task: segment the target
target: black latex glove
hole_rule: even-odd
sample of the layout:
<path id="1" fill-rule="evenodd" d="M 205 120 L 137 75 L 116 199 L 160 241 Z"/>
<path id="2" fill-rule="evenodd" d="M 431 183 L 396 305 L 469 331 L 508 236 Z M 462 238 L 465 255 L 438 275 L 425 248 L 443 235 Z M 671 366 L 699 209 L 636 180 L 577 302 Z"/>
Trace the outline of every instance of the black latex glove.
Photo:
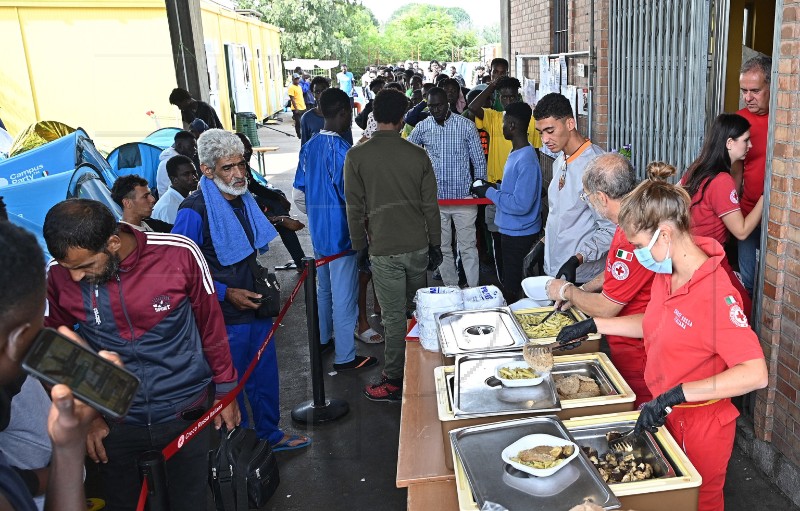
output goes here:
<path id="1" fill-rule="evenodd" d="M 483 182 L 485 183 L 478 186 L 473 186 L 470 191 L 475 196 L 479 198 L 485 198 L 487 190 L 492 187 L 490 183 Z"/>
<path id="2" fill-rule="evenodd" d="M 671 412 L 671 407 L 686 402 L 685 396 L 682 388 L 681 384 L 663 393 L 652 400 L 642 405 L 639 417 L 635 426 L 634 432 L 637 437 L 647 431 L 655 433 L 657 429 L 665 424 L 667 415 Z"/>
<path id="3" fill-rule="evenodd" d="M 563 327 L 558 334 L 556 339 L 559 344 L 563 344 L 573 340 L 578 339 L 592 333 L 597 333 L 597 327 L 593 317 L 574 324 Z"/>
<path id="4" fill-rule="evenodd" d="M 576 256 L 571 256 L 561 267 L 558 271 L 555 278 L 559 279 L 563 277 L 566 281 L 570 282 L 575 283 L 576 277 L 576 269 L 580 266 L 580 262 Z"/>
<path id="5" fill-rule="evenodd" d="M 440 245 L 429 245 L 428 256 L 428 263 L 427 270 L 432 271 L 436 270 L 443 262 L 443 256 Z"/>
<path id="6" fill-rule="evenodd" d="M 357 269 L 362 272 L 370 272 L 368 246 L 357 251 Z"/>
<path id="7" fill-rule="evenodd" d="M 538 267 L 543 269 L 544 261 L 544 239 L 540 239 L 533 247 L 523 260 L 523 273 L 525 278 L 535 276 L 534 267 L 538 265 Z"/>

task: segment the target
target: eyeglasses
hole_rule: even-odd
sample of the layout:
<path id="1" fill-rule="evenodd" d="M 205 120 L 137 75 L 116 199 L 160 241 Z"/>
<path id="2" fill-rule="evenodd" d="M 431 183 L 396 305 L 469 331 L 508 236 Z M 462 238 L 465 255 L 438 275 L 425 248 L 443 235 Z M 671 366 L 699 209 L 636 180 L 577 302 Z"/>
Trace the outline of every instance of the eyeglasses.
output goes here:
<path id="1" fill-rule="evenodd" d="M 238 167 L 241 170 L 247 170 L 248 166 L 247 161 L 243 160 L 238 163 L 225 165 L 221 166 L 220 169 L 221 171 L 226 173 L 231 172 L 234 167 Z"/>

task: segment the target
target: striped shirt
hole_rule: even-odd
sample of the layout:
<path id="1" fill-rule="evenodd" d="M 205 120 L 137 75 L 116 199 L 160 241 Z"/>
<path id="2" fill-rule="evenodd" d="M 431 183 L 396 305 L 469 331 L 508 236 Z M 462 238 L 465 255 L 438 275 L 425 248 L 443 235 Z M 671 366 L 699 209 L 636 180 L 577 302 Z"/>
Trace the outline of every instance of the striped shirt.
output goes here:
<path id="1" fill-rule="evenodd" d="M 425 148 L 432 162 L 437 184 L 439 199 L 457 199 L 469 196 L 469 188 L 473 179 L 487 179 L 487 165 L 477 130 L 473 122 L 459 115 L 450 113 L 443 126 L 439 125 L 432 116 L 418 123 L 407 139 L 411 142 Z M 470 171 L 470 162 L 474 169 L 474 176 Z"/>

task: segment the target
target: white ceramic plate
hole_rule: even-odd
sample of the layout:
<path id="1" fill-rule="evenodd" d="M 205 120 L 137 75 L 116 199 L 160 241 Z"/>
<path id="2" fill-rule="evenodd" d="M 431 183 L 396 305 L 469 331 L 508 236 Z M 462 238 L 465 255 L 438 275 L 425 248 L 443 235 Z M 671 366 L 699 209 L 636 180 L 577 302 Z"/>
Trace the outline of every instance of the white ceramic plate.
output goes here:
<path id="1" fill-rule="evenodd" d="M 507 368 L 513 369 L 518 368 L 530 368 L 526 361 L 507 361 L 496 366 L 495 371 L 495 377 L 506 387 L 517 387 L 534 386 L 540 384 L 544 379 L 544 374 L 536 378 L 522 379 L 505 379 L 500 374 L 500 368 Z"/>
<path id="2" fill-rule="evenodd" d="M 547 477 L 554 474 L 569 463 L 573 459 L 578 456 L 578 451 L 579 447 L 571 441 L 545 434 L 532 434 L 521 438 L 504 449 L 501 454 L 502 459 L 507 463 L 519 470 L 533 475 L 539 477 Z M 572 445 L 574 449 L 572 454 L 557 465 L 548 469 L 537 469 L 511 460 L 511 457 L 517 456 L 519 452 L 528 449 L 539 446 L 565 446 Z"/>
<path id="3" fill-rule="evenodd" d="M 528 298 L 541 301 L 548 300 L 546 289 L 546 284 L 554 278 L 547 276 L 538 276 L 536 277 L 530 277 L 523 279 L 522 284 L 521 283 L 523 290 Z"/>

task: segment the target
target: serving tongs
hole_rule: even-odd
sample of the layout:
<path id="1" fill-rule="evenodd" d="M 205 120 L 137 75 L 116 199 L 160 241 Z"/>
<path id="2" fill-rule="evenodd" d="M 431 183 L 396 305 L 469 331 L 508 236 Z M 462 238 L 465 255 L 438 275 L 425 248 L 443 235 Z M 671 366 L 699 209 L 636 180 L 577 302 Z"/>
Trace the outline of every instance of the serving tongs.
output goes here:
<path id="1" fill-rule="evenodd" d="M 608 446 L 611 451 L 624 452 L 632 452 L 638 437 L 635 433 L 635 427 L 630 430 L 619 437 L 608 441 Z M 671 407 L 666 407 L 664 417 L 673 411 Z"/>
<path id="2" fill-rule="evenodd" d="M 554 308 L 552 311 L 545 315 L 545 317 L 536 325 L 542 325 L 552 316 L 557 313 L 560 314 L 568 315 L 568 311 L 563 311 L 558 308 Z"/>

